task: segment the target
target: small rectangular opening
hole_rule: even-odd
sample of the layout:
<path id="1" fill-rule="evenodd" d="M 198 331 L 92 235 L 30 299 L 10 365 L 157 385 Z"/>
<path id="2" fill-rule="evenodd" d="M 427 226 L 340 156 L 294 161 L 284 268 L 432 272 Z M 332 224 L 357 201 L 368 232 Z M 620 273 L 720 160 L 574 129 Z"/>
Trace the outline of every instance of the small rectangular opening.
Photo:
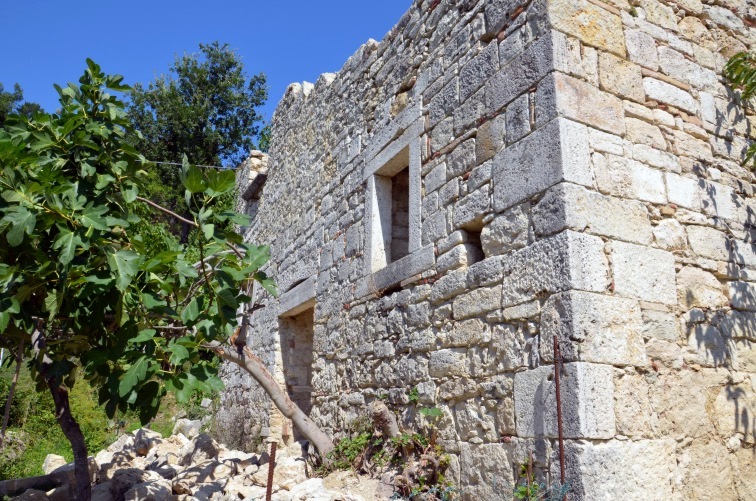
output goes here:
<path id="1" fill-rule="evenodd" d="M 392 262 L 408 255 L 409 253 L 409 168 L 407 167 L 395 175 L 392 179 L 392 211 L 391 234 L 391 250 L 388 262 Z"/>
<path id="2" fill-rule="evenodd" d="M 464 237 L 463 236 L 467 249 L 467 264 L 468 266 L 477 262 L 482 261 L 485 257 L 482 247 L 481 238 L 482 228 L 482 224 L 475 224 L 473 225 L 469 225 L 462 229 Z"/>
<path id="3" fill-rule="evenodd" d="M 376 225 L 373 230 L 379 238 L 378 246 L 375 250 L 378 264 L 374 271 L 408 255 L 410 247 L 410 189 L 409 146 L 400 151 L 380 168 L 376 172 L 374 177 L 377 203 Z"/>
<path id="4" fill-rule="evenodd" d="M 280 339 L 284 378 L 287 392 L 292 401 L 297 404 L 304 413 L 309 416 L 312 408 L 312 367 L 314 359 L 313 352 L 314 317 L 314 308 L 310 308 L 294 316 L 280 318 Z M 300 431 L 294 429 L 294 440 L 303 439 Z"/>

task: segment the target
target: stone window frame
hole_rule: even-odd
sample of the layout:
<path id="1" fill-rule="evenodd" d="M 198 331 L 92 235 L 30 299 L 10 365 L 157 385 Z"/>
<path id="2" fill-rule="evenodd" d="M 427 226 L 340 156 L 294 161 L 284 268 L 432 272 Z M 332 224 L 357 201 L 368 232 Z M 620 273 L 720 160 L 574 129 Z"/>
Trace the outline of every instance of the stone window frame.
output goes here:
<path id="1" fill-rule="evenodd" d="M 422 222 L 421 218 L 422 180 L 421 175 L 422 159 L 421 154 L 422 136 L 424 132 L 424 120 L 422 116 L 418 116 L 407 128 L 380 145 L 372 145 L 380 150 L 368 160 L 363 175 L 363 182 L 367 182 L 365 217 L 365 274 L 374 278 L 378 273 L 384 278 L 374 285 L 381 288 L 393 285 L 417 273 L 415 269 L 419 254 L 427 254 L 427 249 L 422 247 Z M 390 184 L 379 178 L 391 177 L 403 169 L 405 165 L 391 164 L 405 149 L 409 149 L 409 202 L 408 255 L 386 264 L 385 249 L 386 241 L 381 223 L 381 216 L 391 212 L 387 205 L 392 203 Z M 428 259 L 419 259 L 424 262 Z"/>

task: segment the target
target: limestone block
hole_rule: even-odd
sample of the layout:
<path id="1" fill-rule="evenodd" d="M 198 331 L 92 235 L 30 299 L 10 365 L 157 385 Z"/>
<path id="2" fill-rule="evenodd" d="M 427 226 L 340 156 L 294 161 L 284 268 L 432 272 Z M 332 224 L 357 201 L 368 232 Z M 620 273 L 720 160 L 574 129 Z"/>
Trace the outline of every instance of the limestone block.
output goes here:
<path id="1" fill-rule="evenodd" d="M 730 337 L 737 339 L 747 339 L 751 341 L 756 341 L 756 322 L 752 313 L 745 311 L 729 310 L 723 316 L 718 319 L 718 327 Z"/>
<path id="2" fill-rule="evenodd" d="M 444 254 L 438 257 L 436 267 L 438 272 L 442 273 L 448 270 L 464 268 L 475 262 L 480 261 L 483 257 L 482 251 L 478 248 L 470 244 L 462 244 L 454 247 Z"/>
<path id="3" fill-rule="evenodd" d="M 735 31 L 740 32 L 744 30 L 744 21 L 731 11 L 723 7 L 711 5 L 706 5 L 704 8 L 704 16 L 717 24 Z"/>
<path id="4" fill-rule="evenodd" d="M 736 261 L 736 250 L 724 232 L 712 228 L 701 226 L 688 226 L 686 229 L 688 235 L 688 239 L 692 251 L 699 256 L 722 261 Z"/>
<path id="5" fill-rule="evenodd" d="M 442 343 L 445 347 L 460 347 L 476 345 L 490 341 L 490 331 L 488 325 L 479 319 L 471 319 L 454 323 L 450 331 L 446 334 L 445 339 Z"/>
<path id="6" fill-rule="evenodd" d="M 649 165 L 673 172 L 680 172 L 681 168 L 679 160 L 677 156 L 671 153 L 653 148 L 645 144 L 634 144 L 632 147 L 632 155 L 633 159 Z"/>
<path id="7" fill-rule="evenodd" d="M 480 164 L 492 158 L 504 147 L 505 141 L 505 115 L 498 115 L 498 116 L 482 124 L 478 129 L 475 142 L 476 152 L 476 163 Z"/>
<path id="8" fill-rule="evenodd" d="M 668 252 L 622 242 L 613 242 L 612 259 L 613 266 L 615 291 L 618 295 L 635 298 L 647 301 L 668 304 L 675 304 L 677 300 L 675 281 L 675 260 L 674 255 Z"/>
<path id="9" fill-rule="evenodd" d="M 491 210 L 491 192 L 489 184 L 485 184 L 480 188 L 467 195 L 456 203 L 453 210 L 453 228 L 459 228 L 465 226 L 476 226 L 480 225 L 485 217 Z"/>
<path id="10" fill-rule="evenodd" d="M 463 319 L 479 315 L 499 308 L 501 304 L 501 298 L 502 290 L 500 285 L 495 287 L 474 289 L 456 298 L 453 303 L 453 313 L 455 319 Z"/>
<path id="11" fill-rule="evenodd" d="M 463 102 L 485 83 L 499 68 L 498 43 L 494 42 L 489 44 L 480 53 L 465 64 L 460 70 L 459 83 L 459 89 L 460 101 Z"/>
<path id="12" fill-rule="evenodd" d="M 700 191 L 699 180 L 669 173 L 665 174 L 667 194 L 670 203 L 693 210 L 701 210 L 702 202 L 701 189 Z"/>
<path id="13" fill-rule="evenodd" d="M 473 169 L 467 181 L 467 188 L 468 192 L 473 191 L 490 182 L 491 178 L 492 165 L 492 161 L 487 161 Z"/>
<path id="14" fill-rule="evenodd" d="M 510 103 L 506 110 L 506 129 L 507 135 L 506 139 L 508 144 L 512 144 L 520 139 L 530 133 L 531 125 L 529 94 L 524 92 L 523 94 Z"/>
<path id="15" fill-rule="evenodd" d="M 652 36 L 638 29 L 625 29 L 626 45 L 629 59 L 634 62 L 655 71 L 658 69 L 658 56 L 656 46 L 656 42 Z"/>
<path id="16" fill-rule="evenodd" d="M 643 78 L 643 85 L 648 98 L 671 105 L 693 114 L 697 114 L 698 108 L 698 104 L 689 93 L 675 86 L 659 80 L 651 78 Z"/>
<path id="17" fill-rule="evenodd" d="M 502 282 L 503 276 L 503 269 L 502 264 L 505 259 L 503 256 L 494 256 L 483 260 L 470 266 L 467 271 L 466 286 L 469 289 L 485 286 L 495 285 Z"/>
<path id="18" fill-rule="evenodd" d="M 676 341 L 678 337 L 676 319 L 674 315 L 667 312 L 652 310 L 643 310 L 642 315 L 644 324 L 643 329 L 643 337 L 648 338 L 653 338 L 671 341 Z"/>
<path id="19" fill-rule="evenodd" d="M 576 37 L 588 45 L 609 51 L 623 57 L 625 56 L 625 44 L 621 20 L 619 16 L 609 12 L 586 0 L 556 0 L 548 3 L 548 12 L 550 20 L 555 29 Z"/>
<path id="20" fill-rule="evenodd" d="M 536 125 L 539 126 L 557 115 L 590 125 L 611 133 L 621 135 L 625 133 L 624 110 L 621 100 L 613 95 L 600 90 L 595 86 L 559 72 L 550 73 L 539 85 L 536 93 L 537 113 Z M 553 84 L 554 91 L 549 90 Z"/>
<path id="21" fill-rule="evenodd" d="M 655 226 L 653 231 L 655 241 L 658 247 L 665 250 L 679 250 L 684 249 L 687 243 L 685 230 L 681 224 L 675 219 L 670 218 L 662 220 Z"/>
<path id="22" fill-rule="evenodd" d="M 725 337 L 721 331 L 715 326 L 707 324 L 697 324 L 688 329 L 688 349 L 686 355 L 686 361 L 708 367 L 732 367 L 734 364 L 734 356 L 735 348 L 732 341 L 729 337 Z"/>
<path id="23" fill-rule="evenodd" d="M 641 438 L 650 436 L 651 410 L 647 384 L 644 377 L 638 374 L 625 374 L 615 378 L 615 412 L 617 420 L 617 433 L 633 438 Z"/>
<path id="24" fill-rule="evenodd" d="M 550 296 L 544 305 L 541 317 L 541 354 L 543 360 L 553 360 L 553 337 L 557 336 L 560 341 L 560 347 L 564 360 L 599 363 L 620 366 L 645 366 L 647 363 L 642 335 L 642 318 L 638 302 L 634 300 L 578 291 L 570 291 Z"/>
<path id="25" fill-rule="evenodd" d="M 625 499 L 640 499 L 658 501 L 681 501 L 680 497 L 675 495 L 674 475 L 676 467 L 675 455 L 676 445 L 673 439 L 655 440 L 623 441 L 613 440 L 602 443 L 576 442 L 567 442 L 566 449 L 568 470 L 567 477 L 573 480 L 570 500 L 581 501 Z M 559 468 L 557 463 L 551 468 Z"/>
<path id="26" fill-rule="evenodd" d="M 481 234 L 481 246 L 486 256 L 502 255 L 514 250 L 524 247 L 528 244 L 529 238 L 529 218 L 522 205 L 512 208 L 497 216 L 482 229 Z"/>
<path id="27" fill-rule="evenodd" d="M 593 150 L 603 152 L 610 153 L 614 155 L 623 155 L 624 153 L 623 141 L 621 137 L 616 135 L 610 134 L 596 129 L 590 128 L 589 131 L 589 144 Z"/>
<path id="28" fill-rule="evenodd" d="M 476 149 L 476 143 L 475 139 L 470 139 L 457 146 L 450 155 L 447 167 L 447 178 L 452 179 L 453 177 L 460 176 L 470 171 L 476 164 L 476 159 L 475 155 Z"/>
<path id="29" fill-rule="evenodd" d="M 423 244 L 429 244 L 438 240 L 448 235 L 447 220 L 447 214 L 445 210 L 439 210 L 423 219 L 422 232 L 422 240 Z"/>
<path id="30" fill-rule="evenodd" d="M 645 98 L 640 67 L 634 64 L 612 54 L 602 52 L 599 56 L 598 64 L 599 72 L 599 78 L 602 89 L 617 95 L 620 97 L 640 102 L 644 102 Z"/>
<path id="31" fill-rule="evenodd" d="M 455 296 L 459 294 L 465 290 L 467 286 L 467 279 L 465 270 L 460 270 L 448 274 L 442 277 L 433 284 L 431 292 L 431 300 L 434 304 Z"/>
<path id="32" fill-rule="evenodd" d="M 735 282 L 728 282 L 727 287 L 727 296 L 732 307 L 738 310 L 742 310 L 756 312 L 756 283 L 745 282 L 741 281 L 737 281 Z"/>
<path id="33" fill-rule="evenodd" d="M 461 482 L 460 487 L 464 500 L 477 500 L 498 499 L 501 495 L 501 489 L 506 485 L 514 485 L 515 481 L 512 470 L 513 456 L 513 447 L 509 444 L 482 444 L 478 445 L 466 443 L 461 443 L 460 448 Z"/>
<path id="34" fill-rule="evenodd" d="M 753 425 L 756 414 L 756 392 L 753 388 L 750 377 L 739 384 L 730 384 L 721 388 L 713 404 L 713 410 L 715 421 L 717 425 L 716 429 L 725 441 L 737 434 L 742 442 L 752 445 L 756 443 L 756 429 Z"/>
<path id="35" fill-rule="evenodd" d="M 679 271 L 677 275 L 678 301 L 682 306 L 688 309 L 697 308 L 712 309 L 721 308 L 727 304 L 727 299 L 724 294 L 722 285 L 714 275 L 699 268 L 690 266 L 686 266 Z"/>
<path id="36" fill-rule="evenodd" d="M 495 420 L 493 413 L 489 413 L 485 406 L 482 406 L 479 399 L 475 399 L 457 403 L 454 408 L 455 414 L 457 421 L 457 433 L 461 441 L 484 442 L 496 442 L 499 438 L 496 431 Z"/>
<path id="37" fill-rule="evenodd" d="M 433 126 L 445 118 L 451 115 L 459 101 L 459 82 L 457 77 L 453 77 L 444 87 L 431 101 L 428 106 L 430 114 L 430 125 Z"/>
<path id="38" fill-rule="evenodd" d="M 522 328 L 514 325 L 500 324 L 495 324 L 492 329 L 492 335 L 490 349 L 490 353 L 494 369 L 497 373 L 506 372 L 528 367 L 533 349 L 533 340 L 527 338 L 526 334 Z"/>
<path id="39" fill-rule="evenodd" d="M 431 377 L 438 378 L 442 378 L 458 376 L 460 377 L 469 376 L 469 364 L 467 356 L 467 350 L 462 348 L 453 348 L 451 349 L 444 349 L 431 352 L 428 366 L 428 372 Z"/>
<path id="40" fill-rule="evenodd" d="M 553 69 L 553 40 L 550 33 L 527 46 L 522 53 L 500 69 L 485 85 L 485 97 L 486 113 L 492 113 L 496 112 L 534 85 Z"/>
<path id="41" fill-rule="evenodd" d="M 564 370 L 561 378 L 562 406 L 564 437 L 569 438 L 584 438 L 607 439 L 613 437 L 615 430 L 613 367 L 605 365 L 590 364 L 580 362 L 564 364 Z M 514 390 L 517 435 L 521 437 L 557 437 L 555 389 L 553 378 L 553 366 L 542 366 L 515 375 Z"/>
<path id="42" fill-rule="evenodd" d="M 502 306 L 506 307 L 529 301 L 544 293 L 560 292 L 572 288 L 589 291 L 600 292 L 604 291 L 608 284 L 608 265 L 604 250 L 604 245 L 600 238 L 568 230 L 557 235 L 537 241 L 533 244 L 506 257 L 502 262 L 502 266 L 504 279 L 502 283 L 503 287 Z"/>
<path id="43" fill-rule="evenodd" d="M 712 138 L 711 143 L 687 133 L 677 130 L 672 130 L 670 136 L 672 147 L 672 151 L 678 155 L 682 155 L 699 160 L 709 162 L 713 162 L 712 144 L 716 145 L 717 137 Z M 729 145 L 724 148 L 730 151 Z"/>
<path id="44" fill-rule="evenodd" d="M 659 48 L 659 60 L 661 69 L 666 75 L 686 83 L 696 88 L 707 90 L 711 92 L 716 92 L 718 87 L 718 79 L 717 74 L 713 71 L 702 67 L 686 58 L 680 53 L 668 47 L 663 46 Z"/>
<path id="45" fill-rule="evenodd" d="M 604 157 L 595 157 L 594 167 L 596 176 L 596 182 L 600 192 L 632 199 L 637 199 L 654 203 L 665 203 L 667 199 L 664 189 L 664 175 L 661 171 L 653 169 L 635 161 L 612 155 Z"/>
<path id="46" fill-rule="evenodd" d="M 627 134 L 626 138 L 633 143 L 637 143 L 644 144 L 656 149 L 661 150 L 666 149 L 666 142 L 662 134 L 660 129 L 656 126 L 635 118 L 627 118 L 625 122 L 626 124 Z"/>
<path id="47" fill-rule="evenodd" d="M 515 0 L 507 0 L 498 2 L 490 2 L 485 4 L 485 12 L 486 34 L 495 37 L 510 21 L 511 17 L 515 10 L 521 4 Z"/>
<path id="48" fill-rule="evenodd" d="M 726 446 L 718 439 L 694 441 L 686 451 L 682 459 L 684 466 L 682 470 L 684 477 L 680 480 L 683 499 L 738 499 L 734 485 L 732 464 Z"/>
<path id="49" fill-rule="evenodd" d="M 158 501 L 167 501 L 173 499 L 171 482 L 167 480 L 158 480 L 134 485 L 131 489 L 124 493 L 123 501 L 141 501 L 145 500 Z"/>
<path id="50" fill-rule="evenodd" d="M 561 118 L 557 118 L 497 155 L 493 161 L 494 207 L 496 211 L 500 212 L 538 193 L 563 180 L 587 186 L 592 184 L 587 130 L 585 126 Z"/>
<path id="51" fill-rule="evenodd" d="M 567 183 L 561 183 L 549 190 L 533 209 L 533 225 L 537 235 L 548 235 L 567 228 L 599 235 L 647 245 L 652 242 L 652 231 L 647 209 L 642 202 L 609 197 L 588 190 L 583 187 Z"/>
<path id="52" fill-rule="evenodd" d="M 673 10 L 670 6 L 660 2 L 657 0 L 640 0 L 639 4 L 645 13 L 647 21 L 656 25 L 670 30 L 677 31 L 677 18 Z"/>

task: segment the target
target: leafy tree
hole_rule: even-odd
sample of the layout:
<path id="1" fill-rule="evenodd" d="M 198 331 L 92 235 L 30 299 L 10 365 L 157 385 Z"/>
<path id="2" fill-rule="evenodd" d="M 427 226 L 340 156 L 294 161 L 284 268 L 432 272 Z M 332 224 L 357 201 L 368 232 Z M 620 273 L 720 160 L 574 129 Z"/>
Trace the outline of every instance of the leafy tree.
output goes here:
<path id="1" fill-rule="evenodd" d="M 735 55 L 730 59 L 725 67 L 725 75 L 735 89 L 739 89 L 741 92 L 740 98 L 744 103 L 748 103 L 756 94 L 756 55 L 745 52 L 742 52 Z M 756 143 L 752 143 L 748 149 L 743 163 L 753 162 L 754 167 L 756 167 Z"/>
<path id="2" fill-rule="evenodd" d="M 268 99 L 265 74 L 247 77 L 241 58 L 227 45 L 216 42 L 200 45 L 200 53 L 177 57 L 168 76 L 161 76 L 147 85 L 135 85 L 128 108 L 128 116 L 134 126 L 143 136 L 135 145 L 149 160 L 179 163 L 185 154 L 191 163 L 201 165 L 234 167 L 243 160 L 253 145 L 253 140 L 259 133 L 263 118 L 256 110 Z M 172 210 L 177 210 L 183 206 L 183 196 L 178 170 L 175 166 L 159 164 L 151 170 L 146 190 L 149 198 Z M 162 221 L 170 226 L 174 234 L 181 236 L 184 242 L 188 239 L 187 226 L 179 227 L 175 221 L 162 217 Z M 233 207 L 233 194 L 219 201 L 225 210 Z"/>
<path id="3" fill-rule="evenodd" d="M 23 102 L 23 91 L 18 83 L 14 84 L 13 92 L 6 92 L 1 82 L 0 84 L 0 126 L 4 123 L 9 114 L 16 113 L 29 117 L 36 111 L 40 111 L 41 107 L 39 104 L 30 102 Z"/>
<path id="4" fill-rule="evenodd" d="M 199 230 L 196 244 L 199 255 L 197 263 L 188 259 L 183 246 L 155 253 L 138 230 L 137 202 L 142 202 L 173 217 L 182 217 L 140 196 L 149 163 L 134 147 L 131 135 L 136 133 L 124 111 L 124 104 L 106 90 L 128 91 L 120 76 L 106 76 L 91 59 L 77 86 L 57 87 L 61 106 L 57 114 L 36 114 L 30 119 L 14 115 L 0 134 L 0 346 L 13 347 L 23 344 L 39 389 L 51 392 L 57 419 L 74 452 L 77 499 L 90 500 L 86 442 L 69 404 L 69 392 L 79 377 L 99 389 L 99 400 L 111 418 L 116 411 L 138 410 L 143 423 L 155 416 L 165 391 L 172 391 L 181 403 L 196 393 L 222 388 L 211 351 L 247 369 L 322 452 L 332 447 L 330 440 L 311 423 L 274 381 L 262 363 L 245 348 L 233 348 L 227 344 L 238 327 L 237 309 L 251 300 L 246 293 L 255 281 L 275 294 L 271 280 L 258 270 L 268 259 L 268 249 L 243 243 L 240 236 L 222 229 L 229 221 L 245 225 L 244 217 L 211 209 L 213 202 L 234 188 L 235 178 L 233 171 L 201 170 L 184 162 L 178 178 L 185 189 L 186 223 Z"/>

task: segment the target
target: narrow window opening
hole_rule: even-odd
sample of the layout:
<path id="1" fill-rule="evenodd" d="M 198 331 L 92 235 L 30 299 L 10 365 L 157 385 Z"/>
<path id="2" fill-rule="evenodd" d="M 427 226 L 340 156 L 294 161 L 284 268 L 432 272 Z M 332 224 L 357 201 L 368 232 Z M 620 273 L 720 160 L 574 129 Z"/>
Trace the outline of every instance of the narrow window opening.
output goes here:
<path id="1" fill-rule="evenodd" d="M 481 241 L 481 234 L 483 226 L 482 224 L 470 225 L 461 231 L 463 231 L 467 253 L 468 266 L 477 262 L 482 261 L 485 257 Z"/>
<path id="2" fill-rule="evenodd" d="M 314 318 L 314 307 L 293 316 L 280 319 L 281 350 L 284 378 L 287 392 L 289 396 L 305 414 L 309 416 L 313 405 L 312 398 L 312 367 L 314 359 L 313 350 Z M 304 439 L 299 430 L 294 429 L 294 440 L 300 440 Z"/>
<path id="3" fill-rule="evenodd" d="M 388 262 L 395 261 L 409 255 L 409 168 L 407 167 L 392 178 L 392 206 L 391 241 L 390 254 Z"/>
<path id="4" fill-rule="evenodd" d="M 374 175 L 377 216 L 372 229 L 375 240 L 373 267 L 374 272 L 410 254 L 410 191 L 409 146 L 406 146 L 385 163 Z"/>

